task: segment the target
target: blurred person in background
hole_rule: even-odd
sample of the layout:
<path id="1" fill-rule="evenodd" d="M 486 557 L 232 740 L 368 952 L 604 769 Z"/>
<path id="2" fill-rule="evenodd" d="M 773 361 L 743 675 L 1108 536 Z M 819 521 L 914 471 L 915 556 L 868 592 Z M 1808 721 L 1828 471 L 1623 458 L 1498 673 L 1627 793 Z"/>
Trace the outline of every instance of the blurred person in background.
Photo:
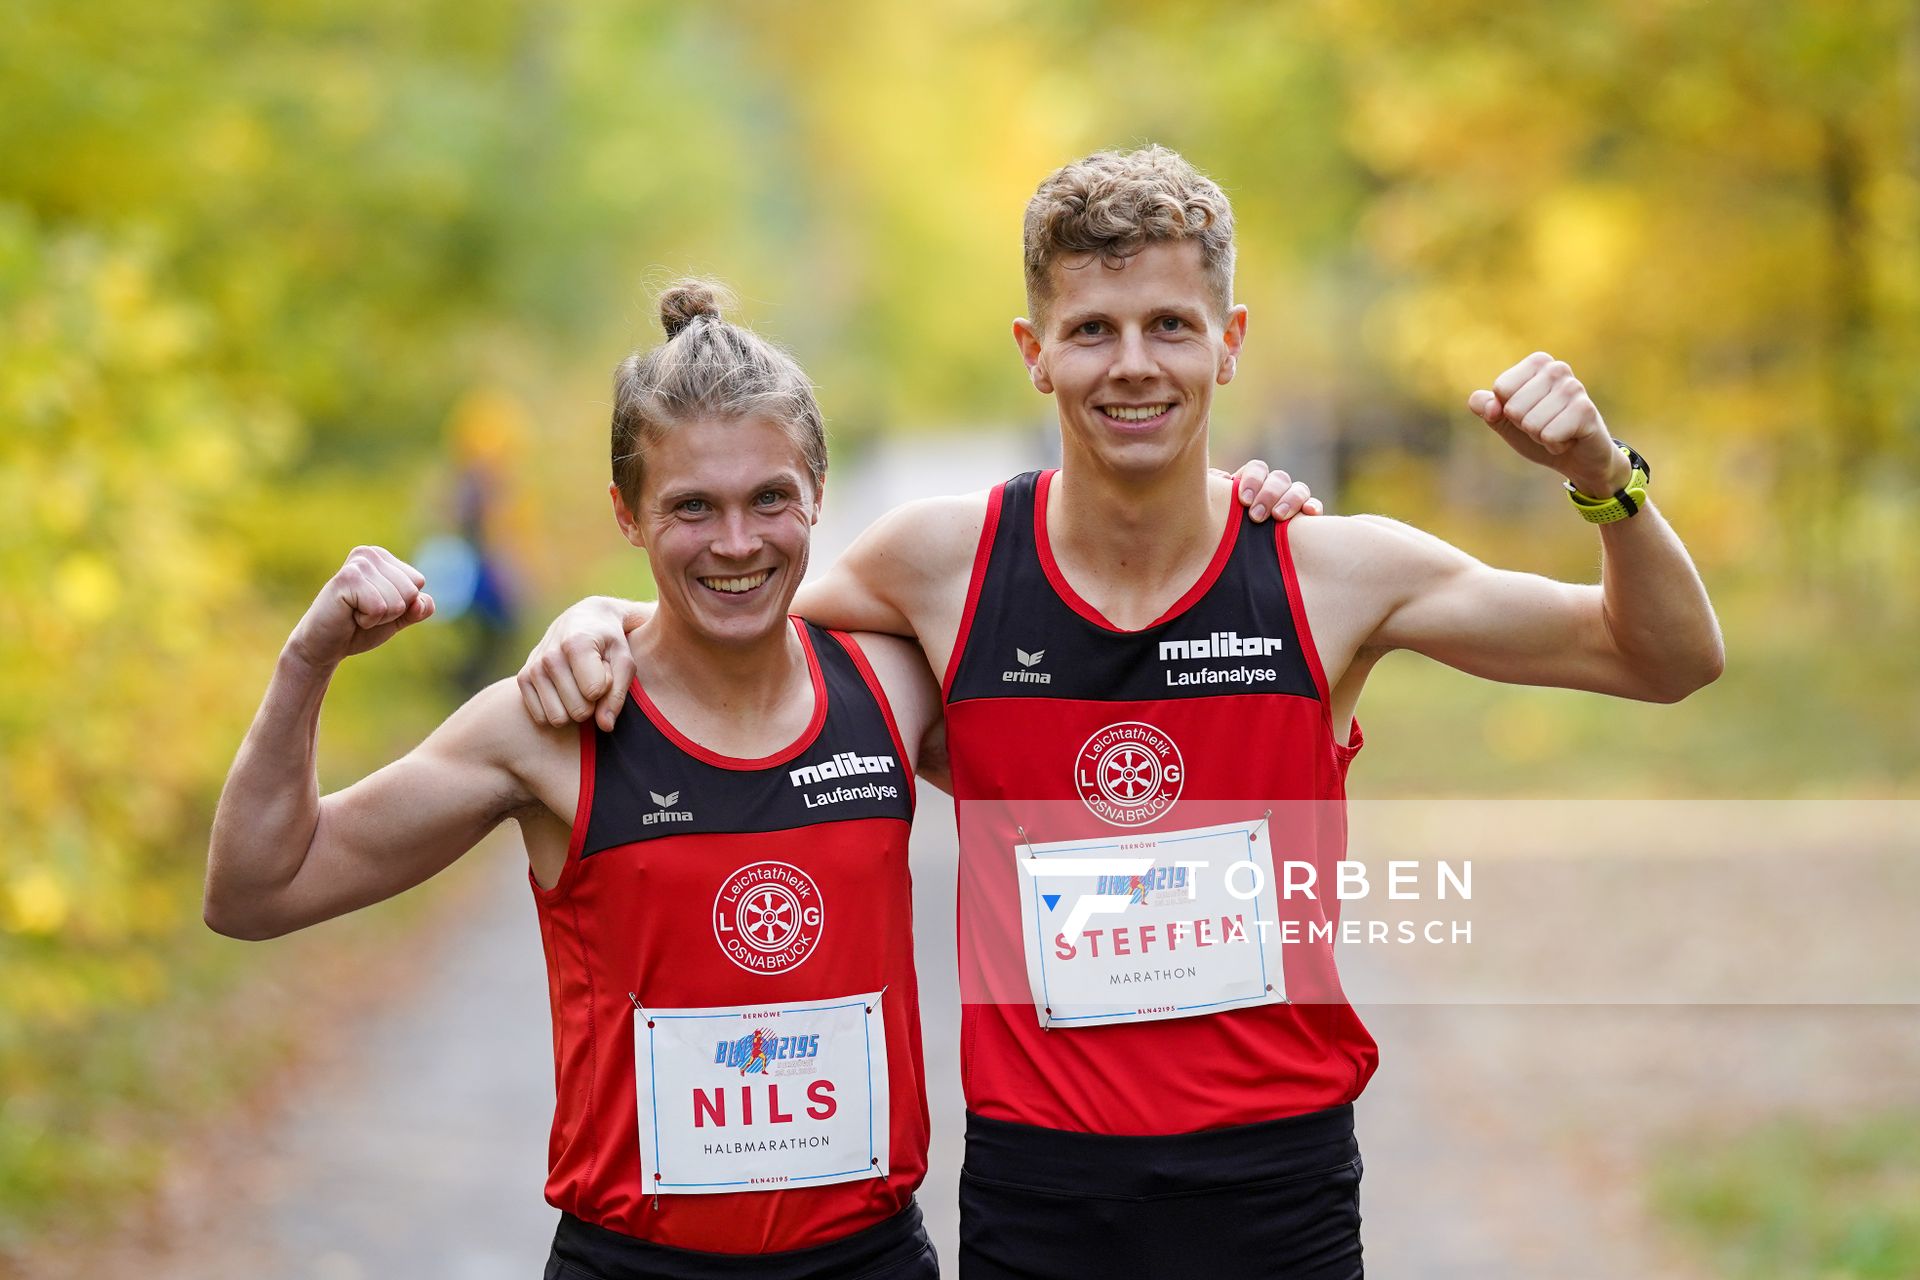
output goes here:
<path id="1" fill-rule="evenodd" d="M 661 599 L 654 624 L 633 640 L 631 693 L 644 710 L 611 729 L 532 724 L 507 680 L 483 689 L 403 758 L 333 795 L 319 796 L 314 763 L 320 709 L 333 671 L 434 613 L 425 577 L 380 547 L 357 547 L 291 633 L 221 795 L 209 850 L 204 917 L 232 938 L 270 939 L 397 895 L 448 866 L 507 818 L 520 825 L 549 968 L 557 1085 L 546 1199 L 561 1211 L 546 1277 L 931 1277 L 938 1267 L 912 1194 L 925 1174 L 928 1136 L 906 852 L 921 739 L 939 717 L 936 689 L 916 648 L 894 637 L 829 632 L 789 615 L 822 497 L 827 447 L 810 383 L 789 356 L 721 317 L 716 290 L 695 282 L 670 288 L 660 300 L 665 343 L 629 357 L 616 372 L 610 495 L 621 534 L 647 554 Z"/>
<path id="2" fill-rule="evenodd" d="M 424 540 L 411 561 L 435 586 L 435 620 L 456 623 L 462 632 L 461 654 L 451 677 L 461 699 L 471 696 L 502 675 L 519 615 L 519 593 L 514 552 L 516 543 L 510 488 L 524 436 L 521 410 L 511 397 L 497 390 L 480 390 L 465 396 L 453 411 L 449 432 L 454 471 L 450 508 L 453 530 Z"/>
<path id="3" fill-rule="evenodd" d="M 1505 444 L 1562 480 L 1575 516 L 1599 525 L 1603 567 L 1597 587 L 1494 569 L 1415 527 L 1380 516 L 1331 517 L 1259 530 L 1206 462 L 1213 389 L 1232 381 L 1244 344 L 1247 309 L 1232 304 L 1233 218 L 1225 193 L 1172 151 L 1152 146 L 1089 156 L 1048 176 L 1027 207 L 1024 241 L 1029 312 L 1013 329 L 1031 383 L 1058 404 L 1063 464 L 971 495 L 909 502 L 881 519 L 796 603 L 815 622 L 916 638 L 943 683 L 949 758 L 960 820 L 962 1051 L 969 1126 L 961 1195 L 961 1272 L 971 1279 L 1232 1273 L 1314 1280 L 1360 1277 L 1359 1153 L 1351 1109 L 1377 1065 L 1377 1046 L 1341 992 L 1330 947 L 1288 946 L 1282 983 L 1248 995 L 1225 989 L 1216 968 L 1177 966 L 1145 981 L 1133 1011 L 1067 1025 L 1027 982 L 1050 948 L 1022 923 L 1013 804 L 1084 803 L 1085 827 L 1046 835 L 1170 834 L 1182 792 L 1211 801 L 1311 801 L 1343 809 L 1347 768 L 1362 742 L 1355 714 L 1364 679 L 1383 655 L 1404 648 L 1489 679 L 1673 702 L 1718 677 L 1724 660 L 1717 620 L 1684 546 L 1648 500 L 1649 464 L 1616 439 L 1568 364 L 1535 352 L 1471 394 L 1467 405 Z M 528 710 L 551 725 L 618 714 L 630 669 L 627 632 L 647 615 L 630 602 L 594 598 L 561 615 L 519 675 Z M 1312 852 L 1322 883 L 1332 883 L 1344 841 L 1344 819 Z"/>

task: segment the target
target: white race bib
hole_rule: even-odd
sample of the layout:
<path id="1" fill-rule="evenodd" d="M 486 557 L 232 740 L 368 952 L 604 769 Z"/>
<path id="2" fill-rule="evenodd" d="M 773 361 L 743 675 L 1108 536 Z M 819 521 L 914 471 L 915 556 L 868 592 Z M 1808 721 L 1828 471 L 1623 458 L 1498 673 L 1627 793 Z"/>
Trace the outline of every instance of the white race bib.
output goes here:
<path id="1" fill-rule="evenodd" d="M 876 993 L 815 1001 L 705 1009 L 636 1009 L 633 1023 L 640 1139 L 649 1193 L 716 1194 L 834 1183 L 887 1175 L 890 1155 L 889 1076 L 881 995 Z"/>
<path id="2" fill-rule="evenodd" d="M 1035 1009 L 1043 1026 L 1058 1028 L 1189 1017 L 1286 1000 L 1274 865 L 1263 819 L 1178 831 L 1015 845 L 1027 973 Z"/>

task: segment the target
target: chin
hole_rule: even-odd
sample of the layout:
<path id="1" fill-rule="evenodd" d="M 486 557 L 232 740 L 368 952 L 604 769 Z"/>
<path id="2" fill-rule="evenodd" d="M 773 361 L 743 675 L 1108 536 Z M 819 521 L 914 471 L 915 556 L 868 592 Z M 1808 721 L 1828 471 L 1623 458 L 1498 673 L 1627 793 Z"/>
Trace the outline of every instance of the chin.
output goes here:
<path id="1" fill-rule="evenodd" d="M 688 631 L 710 645 L 740 647 L 762 642 L 786 623 L 785 611 L 776 609 L 771 600 L 760 608 L 749 610 L 710 608 L 696 596 L 683 601 L 678 612 Z"/>
<path id="2" fill-rule="evenodd" d="M 709 644 L 721 647 L 746 648 L 765 643 L 772 637 L 778 636 L 785 622 L 784 616 L 760 622 L 741 619 L 729 619 L 722 621 L 702 620 L 699 630 Z"/>
<path id="3" fill-rule="evenodd" d="M 1123 473 L 1149 473 L 1169 467 L 1185 450 L 1191 441 L 1166 430 L 1146 435 L 1119 435 L 1101 430 L 1089 441 L 1092 453 L 1108 468 Z"/>

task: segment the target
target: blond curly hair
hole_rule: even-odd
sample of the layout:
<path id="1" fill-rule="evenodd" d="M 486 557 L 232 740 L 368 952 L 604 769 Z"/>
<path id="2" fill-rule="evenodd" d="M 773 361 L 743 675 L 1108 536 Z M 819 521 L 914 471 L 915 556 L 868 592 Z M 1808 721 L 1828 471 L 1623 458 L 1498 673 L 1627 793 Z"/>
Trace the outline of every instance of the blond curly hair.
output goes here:
<path id="1" fill-rule="evenodd" d="M 1218 315 L 1223 318 L 1232 305 L 1232 281 L 1235 256 L 1232 207 L 1223 190 L 1177 153 L 1157 144 L 1126 151 L 1101 151 L 1060 168 L 1042 182 L 1027 207 L 1024 225 L 1024 257 L 1028 306 L 1036 321 L 1043 318 L 1052 293 L 1051 267 L 1062 260 L 1099 258 L 1104 265 L 1116 267 L 1151 244 L 1196 240 Z"/>

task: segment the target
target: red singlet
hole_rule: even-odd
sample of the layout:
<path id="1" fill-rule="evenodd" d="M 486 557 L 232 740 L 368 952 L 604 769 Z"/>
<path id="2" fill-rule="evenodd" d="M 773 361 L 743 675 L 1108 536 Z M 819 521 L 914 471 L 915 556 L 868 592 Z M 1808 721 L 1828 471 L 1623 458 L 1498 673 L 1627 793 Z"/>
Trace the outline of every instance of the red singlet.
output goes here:
<path id="1" fill-rule="evenodd" d="M 1272 933 L 1260 955 L 1243 948 L 1246 970 L 1272 983 L 1259 995 L 1147 1008 L 1137 1022 L 1044 1021 L 1036 994 L 1094 948 L 1129 948 L 1130 973 L 1103 974 L 1100 981 L 1176 988 L 1196 944 L 1214 944 L 1251 918 L 1236 907 L 1169 939 L 1168 903 L 1185 897 L 1184 873 L 1167 863 L 1114 883 L 1144 906 L 1088 922 L 1098 936 L 1069 939 L 1049 931 L 1065 908 L 1045 882 L 1027 883 L 1015 864 L 1030 843 L 1110 838 L 1114 855 L 1224 821 L 1256 826 L 1270 810 L 1277 856 L 1310 861 L 1332 887 L 1345 842 L 1345 768 L 1360 744 L 1338 745 L 1331 724 L 1329 688 L 1310 636 L 1282 523 L 1256 525 L 1237 507 L 1202 578 L 1158 620 L 1138 632 L 1111 625 L 1073 591 L 1054 562 L 1046 532 L 1047 492 L 1054 473 L 1026 473 L 994 489 L 944 692 L 961 839 L 962 1081 L 973 1113 L 1041 1127 L 1108 1134 L 1172 1134 L 1271 1120 L 1351 1102 L 1377 1064 L 1376 1045 L 1340 990 L 1330 945 L 1286 945 L 1283 969 Z M 1305 910 L 1337 925 L 1338 903 L 1330 891 Z"/>
<path id="2" fill-rule="evenodd" d="M 908 841 L 913 778 L 884 694 L 855 642 L 795 620 L 811 668 L 814 717 L 795 743 L 759 761 L 720 756 L 670 726 L 635 680 L 632 710 L 610 734 L 582 725 L 581 789 L 566 865 L 553 890 L 533 886 L 548 966 L 557 1091 L 546 1188 L 548 1202 L 589 1222 L 663 1245 L 736 1254 L 800 1249 L 839 1239 L 899 1213 L 925 1174 L 928 1128 L 912 939 Z"/>

